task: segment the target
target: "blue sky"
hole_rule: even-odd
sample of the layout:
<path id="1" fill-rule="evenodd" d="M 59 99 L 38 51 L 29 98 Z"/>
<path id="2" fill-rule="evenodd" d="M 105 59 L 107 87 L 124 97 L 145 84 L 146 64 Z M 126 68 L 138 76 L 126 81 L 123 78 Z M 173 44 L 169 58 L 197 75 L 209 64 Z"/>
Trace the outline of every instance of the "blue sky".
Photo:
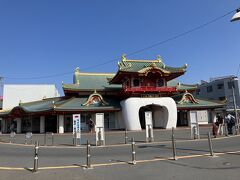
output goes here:
<path id="1" fill-rule="evenodd" d="M 72 76 L 75 68 L 79 67 L 82 72 L 117 72 L 117 63 L 123 53 L 128 54 L 183 33 L 223 15 L 235 9 L 240 6 L 240 0 L 204 0 L 200 1 L 194 0 L 171 0 L 165 1 L 153 0 L 50 0 L 0 0 L 0 76 L 6 77 L 3 82 L 7 84 L 48 83 L 55 83 L 61 92 L 61 82 L 72 83 Z M 230 20 L 234 13 L 193 32 L 126 58 L 133 59 L 155 59 L 157 55 L 161 56 L 166 65 L 178 67 L 188 63 L 188 72 L 178 80 L 184 83 L 196 83 L 202 80 L 207 80 L 211 77 L 230 75 L 236 75 L 240 62 L 240 21 L 232 23 Z M 36 78 L 34 77 L 50 76 L 64 73 L 64 75 L 47 78 Z M 97 65 L 116 59 L 102 66 Z"/>

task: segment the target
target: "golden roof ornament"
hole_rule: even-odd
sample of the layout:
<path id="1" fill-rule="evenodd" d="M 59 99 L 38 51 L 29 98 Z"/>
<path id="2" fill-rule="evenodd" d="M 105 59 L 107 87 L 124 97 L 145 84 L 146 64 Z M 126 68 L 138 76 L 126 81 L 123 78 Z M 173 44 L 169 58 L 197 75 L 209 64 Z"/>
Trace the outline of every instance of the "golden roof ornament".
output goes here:
<path id="1" fill-rule="evenodd" d="M 157 55 L 157 58 L 158 62 L 162 62 L 161 57 L 160 55 Z"/>
<path id="2" fill-rule="evenodd" d="M 127 59 L 126 58 L 126 54 L 122 54 L 122 61 L 126 61 Z"/>
<path id="3" fill-rule="evenodd" d="M 75 70 L 75 74 L 76 72 L 79 73 L 80 73 L 80 68 L 78 66 Z"/>

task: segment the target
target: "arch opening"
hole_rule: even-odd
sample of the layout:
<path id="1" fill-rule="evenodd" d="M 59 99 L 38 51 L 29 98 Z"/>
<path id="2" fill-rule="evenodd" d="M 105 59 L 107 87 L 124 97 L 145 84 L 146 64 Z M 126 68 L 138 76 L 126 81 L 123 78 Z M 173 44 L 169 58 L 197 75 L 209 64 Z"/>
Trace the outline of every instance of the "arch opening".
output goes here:
<path id="1" fill-rule="evenodd" d="M 148 105 L 140 107 L 139 112 L 139 118 L 140 124 L 142 129 L 145 129 L 145 112 L 150 111 L 152 112 L 152 116 L 153 128 L 165 128 L 167 125 L 168 120 L 169 116 L 168 109 L 166 107 L 158 105 L 156 105 L 150 104 L 152 105 Z"/>

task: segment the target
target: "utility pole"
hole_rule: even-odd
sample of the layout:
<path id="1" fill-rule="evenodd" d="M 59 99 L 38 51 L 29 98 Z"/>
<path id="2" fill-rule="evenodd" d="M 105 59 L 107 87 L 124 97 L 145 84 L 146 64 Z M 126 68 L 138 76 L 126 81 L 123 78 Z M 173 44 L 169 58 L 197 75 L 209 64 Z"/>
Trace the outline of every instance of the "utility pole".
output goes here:
<path id="1" fill-rule="evenodd" d="M 239 121 L 238 116 L 236 103 L 235 92 L 234 82 L 234 78 L 232 78 L 231 81 L 232 91 L 233 101 L 234 107 L 235 117 L 237 130 L 239 130 Z"/>
<path id="2" fill-rule="evenodd" d="M 3 94 L 3 85 L 4 77 L 1 77 L 0 75 L 0 96 L 4 95 Z"/>

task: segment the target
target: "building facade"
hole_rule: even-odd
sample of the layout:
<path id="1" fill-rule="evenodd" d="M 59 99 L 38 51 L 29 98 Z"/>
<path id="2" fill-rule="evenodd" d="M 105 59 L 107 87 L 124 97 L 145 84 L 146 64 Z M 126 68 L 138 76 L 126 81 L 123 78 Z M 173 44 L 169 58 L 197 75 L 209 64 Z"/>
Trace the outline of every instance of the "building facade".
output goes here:
<path id="1" fill-rule="evenodd" d="M 145 128 L 145 111 L 152 111 L 153 128 L 162 128 L 166 129 L 178 126 L 186 126 L 190 125 L 192 118 L 197 119 L 199 123 L 205 124 L 211 122 L 210 119 L 215 118 L 215 109 L 223 107 L 222 103 L 196 98 L 192 94 L 196 89 L 196 85 L 190 85 L 178 83 L 176 78 L 186 73 L 187 65 L 180 67 L 172 67 L 165 65 L 159 56 L 156 60 L 130 60 L 122 56 L 122 60 L 118 64 L 118 70 L 115 74 L 109 73 L 89 73 L 81 72 L 79 68 L 75 70 L 72 84 L 61 84 L 65 95 L 64 97 L 45 98 L 41 100 L 25 103 L 20 103 L 12 109 L 0 111 L 0 116 L 2 119 L 2 132 L 16 131 L 18 133 L 22 133 L 30 131 L 35 133 L 54 132 L 61 133 L 73 131 L 73 114 L 81 114 L 81 127 L 83 131 L 88 131 L 90 120 L 95 121 L 96 113 L 104 113 L 104 129 L 117 129 L 140 130 Z"/>
<path id="2" fill-rule="evenodd" d="M 209 82 L 203 81 L 197 86 L 196 93 L 196 97 L 222 101 L 226 100 L 225 106 L 221 110 L 235 114 L 235 110 L 239 115 L 240 109 L 240 91 L 239 87 L 240 83 L 237 77 L 235 76 L 227 76 L 223 77 L 211 78 Z"/>

